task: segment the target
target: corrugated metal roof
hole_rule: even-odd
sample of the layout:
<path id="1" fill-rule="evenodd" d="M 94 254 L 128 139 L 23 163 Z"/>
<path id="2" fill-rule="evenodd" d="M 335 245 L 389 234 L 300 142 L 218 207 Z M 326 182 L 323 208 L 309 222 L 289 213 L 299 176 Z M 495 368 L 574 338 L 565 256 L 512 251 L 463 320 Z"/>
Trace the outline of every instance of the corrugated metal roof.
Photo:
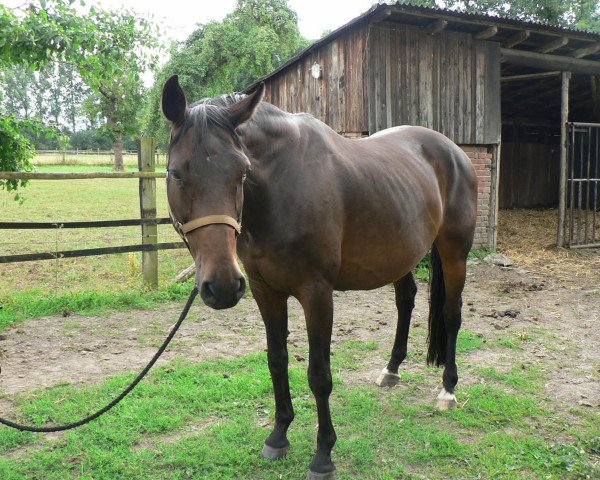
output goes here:
<path id="1" fill-rule="evenodd" d="M 383 4 L 375 5 L 365 12 L 326 36 L 316 41 L 270 73 L 254 82 L 245 89 L 246 92 L 252 90 L 259 82 L 264 81 L 277 74 L 308 54 L 313 51 L 328 43 L 352 27 L 363 22 L 368 22 L 379 13 L 389 9 L 395 14 L 429 17 L 433 16 L 450 18 L 454 22 L 467 24 L 473 22 L 483 22 L 500 27 L 504 27 L 520 29 L 535 29 L 540 33 L 546 33 L 550 35 L 573 35 L 584 36 L 586 40 L 595 41 L 600 41 L 599 33 L 553 25 L 546 23 L 508 17 L 496 16 L 478 13 L 469 13 L 452 10 L 418 6 L 400 2 L 393 4 Z"/>
<path id="2" fill-rule="evenodd" d="M 539 21 L 521 19 L 515 16 L 489 15 L 488 14 L 464 12 L 457 10 L 451 10 L 447 9 L 426 7 L 404 3 L 397 2 L 394 4 L 385 4 L 377 5 L 376 8 L 388 6 L 405 7 L 413 11 L 434 14 L 441 14 L 458 18 L 478 20 L 482 20 L 520 27 L 536 27 L 546 30 L 550 33 L 561 33 L 565 34 L 572 33 L 576 33 L 590 35 L 594 37 L 600 38 L 600 34 L 589 30 L 570 28 Z"/>

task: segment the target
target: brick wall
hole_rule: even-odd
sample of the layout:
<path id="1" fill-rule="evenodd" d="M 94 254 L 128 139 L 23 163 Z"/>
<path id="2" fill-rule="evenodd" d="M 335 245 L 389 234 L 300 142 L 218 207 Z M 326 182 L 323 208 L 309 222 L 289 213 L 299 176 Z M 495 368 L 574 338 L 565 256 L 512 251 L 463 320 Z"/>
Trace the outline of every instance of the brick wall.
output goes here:
<path id="1" fill-rule="evenodd" d="M 493 174 L 496 170 L 496 159 L 494 159 L 494 146 L 480 145 L 460 145 L 474 165 L 478 180 L 477 221 L 473 248 L 495 247 L 495 233 L 496 229 L 495 208 L 494 176 Z"/>

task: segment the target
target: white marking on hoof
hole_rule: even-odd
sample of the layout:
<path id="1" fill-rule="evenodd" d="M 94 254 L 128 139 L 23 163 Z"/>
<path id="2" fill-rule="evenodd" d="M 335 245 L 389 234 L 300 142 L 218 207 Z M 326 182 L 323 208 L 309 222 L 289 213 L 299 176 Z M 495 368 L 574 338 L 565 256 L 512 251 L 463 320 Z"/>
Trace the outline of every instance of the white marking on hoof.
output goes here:
<path id="1" fill-rule="evenodd" d="M 438 409 L 444 411 L 456 407 L 457 401 L 455 395 L 446 391 L 443 387 L 440 393 L 437 398 L 437 405 Z"/>
<path id="2" fill-rule="evenodd" d="M 392 387 L 398 384 L 400 378 L 398 374 L 389 372 L 387 368 L 384 368 L 377 379 L 375 383 L 380 387 Z"/>

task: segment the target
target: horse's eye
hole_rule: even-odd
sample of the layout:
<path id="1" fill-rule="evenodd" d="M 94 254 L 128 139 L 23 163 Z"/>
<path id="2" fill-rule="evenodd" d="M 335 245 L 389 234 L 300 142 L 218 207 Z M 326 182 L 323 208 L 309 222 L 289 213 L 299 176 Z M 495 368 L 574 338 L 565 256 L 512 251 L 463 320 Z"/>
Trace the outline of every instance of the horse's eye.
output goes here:
<path id="1" fill-rule="evenodd" d="M 182 180 L 178 171 L 174 170 L 168 170 L 168 177 L 178 182 Z"/>

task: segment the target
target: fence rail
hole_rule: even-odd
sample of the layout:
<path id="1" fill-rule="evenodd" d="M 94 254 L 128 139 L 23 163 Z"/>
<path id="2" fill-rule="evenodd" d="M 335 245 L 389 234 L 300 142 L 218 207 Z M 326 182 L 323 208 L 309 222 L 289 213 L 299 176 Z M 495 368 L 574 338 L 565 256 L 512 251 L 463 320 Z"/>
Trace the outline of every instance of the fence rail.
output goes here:
<path id="1" fill-rule="evenodd" d="M 166 172 L 143 171 L 125 172 L 3 172 L 0 172 L 0 180 L 61 180 L 88 179 L 111 178 L 138 178 L 142 179 L 157 178 L 166 178 Z"/>
<path id="2" fill-rule="evenodd" d="M 0 222 L 0 229 L 60 229 L 104 227 L 117 227 L 130 226 L 153 225 L 172 224 L 170 217 L 164 217 L 162 218 L 132 219 L 116 220 L 89 221 L 71 222 Z"/>
<path id="3" fill-rule="evenodd" d="M 88 249 L 72 250 L 52 252 L 46 252 L 30 254 L 20 254 L 0 256 L 0 264 L 9 263 L 16 263 L 40 260 L 52 260 L 66 258 L 71 258 L 112 254 L 132 252 L 156 252 L 160 250 L 177 249 L 186 247 L 183 242 L 164 242 L 166 243 L 143 244 L 129 245 L 113 247 L 105 247 Z"/>
<path id="4" fill-rule="evenodd" d="M 53 150 L 38 150 L 36 151 L 38 155 L 61 155 L 65 154 L 70 155 L 105 155 L 109 156 L 114 155 L 114 150 L 90 149 L 67 149 L 63 150 L 59 149 Z M 138 151 L 136 150 L 123 150 L 123 155 L 137 155 Z"/>
<path id="5" fill-rule="evenodd" d="M 141 226 L 141 244 L 49 252 L 18 254 L 0 256 L 0 264 L 7 263 L 59 259 L 132 252 L 142 252 L 142 272 L 144 285 L 156 287 L 158 283 L 158 250 L 186 248 L 184 242 L 172 242 L 158 243 L 157 225 L 172 223 L 169 218 L 156 218 L 156 178 L 165 178 L 165 172 L 155 172 L 156 158 L 154 151 L 154 141 L 150 138 L 143 138 L 140 143 L 140 150 L 138 154 L 138 172 L 0 172 L 0 180 L 71 180 L 111 178 L 116 179 L 128 178 L 139 179 L 140 218 L 90 221 L 52 222 L 0 222 L 0 230 L 17 229 L 56 229 Z"/>

